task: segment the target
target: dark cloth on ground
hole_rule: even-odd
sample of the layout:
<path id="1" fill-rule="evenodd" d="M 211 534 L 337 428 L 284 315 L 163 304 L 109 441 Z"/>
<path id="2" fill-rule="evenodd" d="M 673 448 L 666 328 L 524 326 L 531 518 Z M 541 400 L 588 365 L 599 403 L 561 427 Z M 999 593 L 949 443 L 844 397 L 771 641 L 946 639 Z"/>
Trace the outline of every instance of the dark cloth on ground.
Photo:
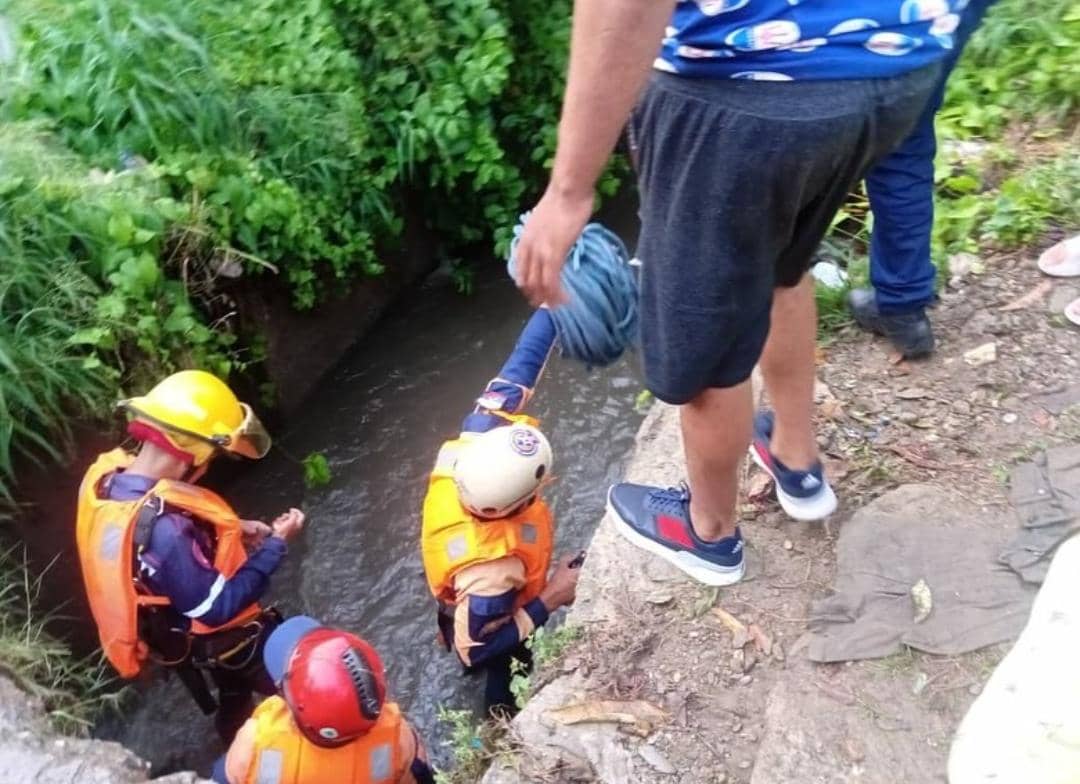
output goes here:
<path id="1" fill-rule="evenodd" d="M 1001 554 L 1000 561 L 1021 576 L 1026 582 L 1041 584 L 1044 580 L 1054 552 L 1063 541 L 1080 531 L 1080 444 L 1053 448 L 1040 454 L 1031 462 L 1022 464 L 1013 469 L 1010 478 L 1010 500 L 1018 516 L 1021 529 Z"/>
<path id="2" fill-rule="evenodd" d="M 642 348 L 647 386 L 658 398 L 673 404 L 685 403 L 707 387 L 731 387 L 746 380 L 760 356 L 768 331 L 773 289 L 797 285 L 810 266 L 812 256 L 853 184 L 878 160 L 898 145 L 912 130 L 937 80 L 938 65 L 889 79 L 787 83 L 746 80 L 687 79 L 667 74 L 655 74 L 631 119 L 630 132 L 638 157 L 642 226 L 637 255 L 642 261 Z"/>
<path id="3" fill-rule="evenodd" d="M 905 485 L 879 498 L 858 512 L 842 529 L 837 546 L 836 594 L 811 606 L 809 659 L 823 663 L 884 657 L 899 652 L 906 646 L 934 654 L 955 655 L 1016 638 L 1027 620 L 1034 592 L 1013 573 L 996 562 L 997 556 L 1012 527 L 1011 517 L 988 518 L 966 502 L 930 485 Z M 912 589 L 924 581 L 927 595 L 929 613 L 923 618 Z"/>

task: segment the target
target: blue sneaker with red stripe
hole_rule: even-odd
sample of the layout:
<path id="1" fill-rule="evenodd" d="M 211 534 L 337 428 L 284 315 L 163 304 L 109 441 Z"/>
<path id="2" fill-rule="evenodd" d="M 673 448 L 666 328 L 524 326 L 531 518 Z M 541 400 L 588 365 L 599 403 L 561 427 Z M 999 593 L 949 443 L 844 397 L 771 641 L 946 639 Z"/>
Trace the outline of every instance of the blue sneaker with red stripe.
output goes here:
<path id="1" fill-rule="evenodd" d="M 755 462 L 773 478 L 779 503 L 785 512 L 796 521 L 814 521 L 824 519 L 837 508 L 836 496 L 825 478 L 820 462 L 809 471 L 793 470 L 786 467 L 771 454 L 770 445 L 774 424 L 773 412 L 760 412 L 755 416 L 753 441 L 750 447 L 750 453 Z"/>
<path id="2" fill-rule="evenodd" d="M 668 489 L 621 482 L 610 487 L 607 507 L 620 534 L 639 547 L 662 558 L 702 583 L 713 586 L 729 585 L 739 581 L 744 573 L 743 539 L 738 528 L 734 536 L 708 543 L 698 537 L 690 523 L 690 493 L 686 485 Z"/>

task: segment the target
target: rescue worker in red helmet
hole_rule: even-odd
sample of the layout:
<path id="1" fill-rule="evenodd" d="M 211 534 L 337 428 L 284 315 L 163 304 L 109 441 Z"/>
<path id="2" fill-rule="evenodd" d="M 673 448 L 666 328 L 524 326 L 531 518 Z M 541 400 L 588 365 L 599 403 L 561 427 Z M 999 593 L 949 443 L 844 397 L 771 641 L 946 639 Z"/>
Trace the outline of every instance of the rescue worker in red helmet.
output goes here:
<path id="1" fill-rule="evenodd" d="M 557 609 L 574 602 L 580 559 L 570 555 L 563 557 L 549 578 L 555 524 L 540 489 L 550 480 L 553 456 L 549 443 L 533 419 L 521 413 L 528 404 L 556 339 L 556 329 L 547 309 L 540 309 L 531 317 L 499 375 L 489 383 L 473 411 L 465 418 L 459 438 L 444 443 L 430 478 L 423 508 L 421 547 L 426 577 L 437 602 L 440 633 L 448 648 L 452 647 L 467 670 L 486 669 L 485 709 L 514 713 L 515 705 L 510 688 L 512 660 L 531 668 L 532 656 L 524 641 Z"/>
<path id="2" fill-rule="evenodd" d="M 253 709 L 252 692 L 273 693 L 273 685 L 262 665 L 262 646 L 281 616 L 258 605 L 286 552 L 286 541 L 301 531 L 305 515 L 293 508 L 270 523 L 242 519 L 216 494 L 194 484 L 214 457 L 223 453 L 257 459 L 267 453 L 271 441 L 252 411 L 217 377 L 203 371 L 183 371 L 167 377 L 145 395 L 120 402 L 130 418 L 128 432 L 140 445 L 135 455 L 119 448 L 99 456 L 83 478 L 79 496 L 77 542 L 85 586 L 104 652 L 122 678 L 135 678 L 152 662 L 164 664 L 177 672 L 205 713 L 214 713 L 218 733 L 227 744 Z M 216 700 L 207 679 L 217 688 Z M 249 556 L 244 545 L 255 548 Z"/>
<path id="3" fill-rule="evenodd" d="M 280 692 L 261 703 L 239 732 L 226 756 L 216 763 L 213 776 L 218 784 L 433 784 L 434 778 L 422 743 L 395 703 L 387 701 L 383 663 L 369 644 L 354 634 L 323 626 L 310 617 L 298 616 L 283 623 L 269 638 L 264 653 L 265 666 Z"/>

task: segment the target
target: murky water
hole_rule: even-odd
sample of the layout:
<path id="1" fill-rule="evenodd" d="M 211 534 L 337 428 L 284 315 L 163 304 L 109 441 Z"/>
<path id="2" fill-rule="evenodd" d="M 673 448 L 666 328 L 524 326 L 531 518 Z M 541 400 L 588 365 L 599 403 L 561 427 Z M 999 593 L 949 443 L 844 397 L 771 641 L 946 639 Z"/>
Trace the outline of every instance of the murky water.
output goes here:
<path id="1" fill-rule="evenodd" d="M 439 734 L 437 706 L 477 707 L 483 690 L 479 677 L 465 677 L 454 656 L 435 646 L 434 606 L 424 580 L 418 551 L 419 513 L 428 475 L 441 441 L 455 434 L 462 416 L 507 355 L 530 310 L 497 266 L 490 266 L 472 297 L 456 296 L 445 277 L 436 276 L 401 305 L 342 362 L 277 440 L 280 447 L 226 490 L 241 514 L 268 519 L 292 504 L 304 507 L 309 523 L 301 541 L 292 546 L 286 566 L 274 577 L 272 596 L 287 614 L 303 612 L 360 633 L 376 645 L 387 665 L 390 690 L 437 752 Z M 590 372 L 556 356 L 549 364 L 531 411 L 540 417 L 555 450 L 555 473 L 561 479 L 548 491 L 558 525 L 557 553 L 585 546 L 602 512 L 607 485 L 619 478 L 640 420 L 633 403 L 641 387 L 632 358 L 602 372 Z M 176 681 L 151 688 L 122 726 L 101 728 L 165 770 L 181 765 L 206 765 L 218 752 L 212 728 Z M 306 491 L 296 459 L 321 450 L 330 461 L 334 477 L 328 488 Z"/>

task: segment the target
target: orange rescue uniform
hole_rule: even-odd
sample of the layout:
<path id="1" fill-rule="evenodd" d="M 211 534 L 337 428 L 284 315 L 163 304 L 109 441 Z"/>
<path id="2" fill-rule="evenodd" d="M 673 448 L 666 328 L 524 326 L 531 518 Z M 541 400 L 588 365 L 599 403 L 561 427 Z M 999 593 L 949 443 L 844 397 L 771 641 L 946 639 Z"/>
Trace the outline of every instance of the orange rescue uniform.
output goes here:
<path id="1" fill-rule="evenodd" d="M 77 520 L 77 543 L 86 591 L 105 655 L 123 678 L 132 678 L 138 675 L 149 657 L 148 643 L 139 638 L 138 612 L 140 607 L 169 604 L 167 597 L 150 594 L 137 580 L 135 529 L 142 508 L 150 501 L 183 512 L 214 528 L 215 544 L 214 566 L 227 580 L 245 563 L 247 556 L 242 543 L 242 532 L 237 515 L 225 501 L 212 491 L 180 481 L 160 480 L 143 498 L 130 501 L 111 500 L 102 494 L 102 482 L 110 475 L 129 466 L 134 458 L 120 448 L 100 456 L 87 472 L 80 487 Z M 254 603 L 228 623 L 212 628 L 193 620 L 191 628 L 192 634 L 203 635 L 249 622 L 260 614 L 260 607 Z"/>
<path id="2" fill-rule="evenodd" d="M 312 744 L 297 727 L 283 698 L 274 695 L 262 702 L 239 732 L 226 757 L 225 770 L 229 784 L 413 784 L 414 778 L 410 770 L 413 760 L 422 753 L 414 733 L 395 703 L 386 702 L 375 725 L 361 737 L 335 749 Z"/>
<path id="3" fill-rule="evenodd" d="M 423 563 L 430 591 L 442 606 L 456 606 L 454 643 L 463 662 L 470 665 L 469 649 L 476 645 L 468 631 L 468 612 L 462 601 L 469 595 L 498 595 L 507 590 L 516 590 L 513 618 L 522 640 L 533 631 L 534 621 L 522 608 L 538 596 L 545 586 L 552 556 L 554 524 L 550 509 L 540 497 L 512 516 L 494 520 L 477 519 L 461 505 L 453 477 L 453 469 L 457 453 L 464 442 L 461 438 L 444 442 L 431 476 L 423 507 L 421 546 Z M 536 424 L 530 417 L 516 416 L 509 419 Z"/>

